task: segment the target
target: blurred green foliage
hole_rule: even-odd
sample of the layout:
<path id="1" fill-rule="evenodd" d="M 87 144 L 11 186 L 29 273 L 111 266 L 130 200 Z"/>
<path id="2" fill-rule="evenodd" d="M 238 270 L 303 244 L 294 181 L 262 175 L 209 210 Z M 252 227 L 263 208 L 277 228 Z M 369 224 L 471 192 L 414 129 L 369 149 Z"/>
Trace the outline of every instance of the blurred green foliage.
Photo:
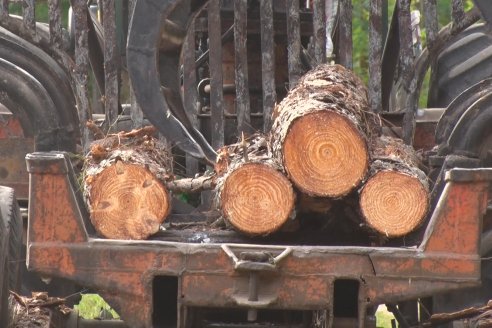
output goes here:
<path id="1" fill-rule="evenodd" d="M 47 23 L 49 20 L 49 8 L 47 0 L 36 0 L 35 5 L 35 13 L 36 21 L 41 22 Z M 64 27 L 68 27 L 68 10 L 70 6 L 69 0 L 61 0 L 62 19 L 62 23 Z M 22 15 L 22 4 L 17 2 L 18 3 L 9 3 L 9 13 L 16 15 Z"/>
<path id="2" fill-rule="evenodd" d="M 75 305 L 75 309 L 79 310 L 79 316 L 85 319 L 96 319 L 101 318 L 101 314 L 107 311 L 114 319 L 118 319 L 119 315 L 106 303 L 102 297 L 97 294 L 83 294 L 81 300 L 78 305 Z"/>
<path id="3" fill-rule="evenodd" d="M 362 0 L 360 1 L 353 1 L 353 43 L 354 47 L 353 54 L 353 69 L 367 84 L 368 78 L 368 46 L 369 24 L 369 18 L 370 0 Z M 439 28 L 445 27 L 451 20 L 451 7 L 452 0 L 438 0 L 437 5 Z M 429 82 L 429 73 L 427 77 L 424 81 L 419 102 L 420 107 L 426 107 L 427 99 L 427 93 Z M 388 24 L 389 26 L 396 0 L 388 0 Z M 411 10 L 420 10 L 421 14 L 423 11 L 422 6 L 423 0 L 413 0 L 411 6 Z M 423 22 L 423 18 L 421 18 L 420 26 L 423 46 L 425 46 L 426 32 Z M 466 11 L 472 8 L 473 4 L 472 0 L 464 0 L 464 6 Z"/>

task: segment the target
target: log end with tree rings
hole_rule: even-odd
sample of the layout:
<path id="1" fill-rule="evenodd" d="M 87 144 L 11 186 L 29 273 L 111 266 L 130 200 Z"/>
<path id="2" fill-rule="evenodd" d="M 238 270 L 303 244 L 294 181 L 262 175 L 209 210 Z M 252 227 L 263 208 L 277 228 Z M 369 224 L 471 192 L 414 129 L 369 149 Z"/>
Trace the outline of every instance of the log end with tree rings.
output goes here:
<path id="1" fill-rule="evenodd" d="M 113 165 L 106 167 L 100 174 L 89 177 L 86 183 L 90 185 L 91 189 L 89 200 L 91 211 L 91 220 L 97 232 L 106 238 L 117 239 L 145 239 L 156 233 L 170 211 L 170 197 L 167 190 L 160 181 L 143 166 L 116 161 Z"/>
<path id="2" fill-rule="evenodd" d="M 360 196 L 360 205 L 363 216 L 367 225 L 378 232 L 390 238 L 402 236 L 407 234 L 416 229 L 425 219 L 429 207 L 428 191 L 418 178 L 412 176 L 401 172 L 385 170 L 378 172 L 368 180 L 362 189 Z"/>
<path id="3" fill-rule="evenodd" d="M 222 212 L 228 221 L 238 230 L 249 235 L 267 235 L 279 229 L 289 218 L 294 206 L 295 200 L 294 192 L 291 184 L 287 178 L 278 171 L 268 165 L 260 163 L 246 163 L 233 170 L 225 178 L 224 184 L 220 192 L 220 200 Z"/>
<path id="4" fill-rule="evenodd" d="M 284 166 L 291 180 L 303 192 L 313 196 L 332 197 L 337 198 L 347 194 L 361 183 L 367 172 L 369 164 L 369 158 L 368 149 L 364 137 L 351 121 L 344 115 L 328 110 L 311 112 L 299 118 L 292 124 L 283 143 L 284 159 Z"/>

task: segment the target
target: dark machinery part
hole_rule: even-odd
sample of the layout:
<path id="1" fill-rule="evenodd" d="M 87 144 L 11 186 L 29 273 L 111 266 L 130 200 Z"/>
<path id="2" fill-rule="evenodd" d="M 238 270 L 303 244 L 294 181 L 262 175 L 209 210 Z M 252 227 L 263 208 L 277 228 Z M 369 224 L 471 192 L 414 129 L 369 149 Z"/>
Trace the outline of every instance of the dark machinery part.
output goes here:
<path id="1" fill-rule="evenodd" d="M 62 149 L 69 151 L 75 151 L 75 141 L 79 134 L 78 118 L 75 104 L 75 100 L 71 89 L 68 76 L 65 73 L 53 59 L 41 50 L 15 35 L 0 27 L 0 57 L 18 67 L 18 68 L 27 72 L 42 85 L 53 102 L 53 108 L 46 108 L 55 111 L 60 119 L 60 124 L 66 131 L 67 139 L 72 139 L 72 143 L 67 143 L 67 147 Z"/>
<path id="2" fill-rule="evenodd" d="M 492 24 L 492 7 L 489 0 L 474 0 L 472 1 L 476 4 L 474 5 L 479 8 L 481 15 L 485 21 L 489 24 Z"/>
<path id="3" fill-rule="evenodd" d="M 483 167 L 492 165 L 492 131 L 491 127 L 492 117 L 492 78 L 492 37 L 490 33 L 490 24 L 492 20 L 492 7 L 489 1 L 476 0 L 474 1 L 487 25 L 480 24 L 473 26 L 456 36 L 453 42 L 438 56 L 429 93 L 429 106 L 438 106 L 447 107 L 436 128 L 436 142 L 439 146 L 438 155 L 467 156 L 474 158 L 478 165 Z M 473 306 L 482 305 L 490 299 L 490 291 L 492 287 L 492 262 L 484 260 L 481 268 L 482 286 L 468 289 L 458 292 L 450 292 L 434 296 L 432 304 L 433 312 L 438 313 L 450 312 Z M 490 257 L 492 250 L 492 233 L 489 229 L 482 233 L 480 249 L 480 255 L 486 259 Z M 488 224 L 484 221 L 484 230 Z"/>
<path id="4" fill-rule="evenodd" d="M 22 232 L 22 220 L 13 189 L 6 187 L 0 186 L 0 268 L 2 273 L 0 277 L 0 324 L 3 328 L 9 326 L 8 304 L 9 290 L 18 291 L 20 282 L 18 279 L 20 270 L 21 260 Z"/>
<path id="5" fill-rule="evenodd" d="M 492 77 L 492 36 L 488 33 L 489 26 L 482 24 L 477 24 L 467 29 L 456 36 L 451 40 L 449 44 L 438 56 L 432 74 L 428 102 L 428 107 L 438 107 L 445 108 L 459 95 L 469 88 L 483 80 Z"/>
<path id="6" fill-rule="evenodd" d="M 0 100 L 9 110 L 19 116 L 25 131 L 31 133 L 35 140 L 35 149 L 42 150 L 68 150 L 75 149 L 75 139 L 71 133 L 67 132 L 50 96 L 46 90 L 32 75 L 13 64 L 5 60 L 0 58 L 0 70 L 2 78 L 0 81 L 0 88 L 4 91 Z"/>
<path id="7" fill-rule="evenodd" d="M 148 0 L 141 0 L 136 3 L 132 17 L 127 46 L 127 67 L 137 101 L 149 121 L 166 137 L 175 143 L 186 152 L 198 158 L 202 158 L 209 163 L 214 163 L 217 155 L 199 131 L 194 128 L 185 113 L 179 91 L 179 53 L 167 53 L 158 60 L 159 44 L 161 37 L 159 28 L 148 29 L 147 26 L 161 26 L 162 20 L 166 20 L 176 5 L 177 1 L 162 1 L 156 2 Z M 158 74 L 157 62 L 160 62 L 160 69 L 165 71 L 167 80 L 163 85 L 167 97 L 162 94 L 160 89 L 161 81 Z M 194 9 L 200 7 L 207 1 L 195 1 Z M 190 20 L 195 16 L 190 15 Z"/>

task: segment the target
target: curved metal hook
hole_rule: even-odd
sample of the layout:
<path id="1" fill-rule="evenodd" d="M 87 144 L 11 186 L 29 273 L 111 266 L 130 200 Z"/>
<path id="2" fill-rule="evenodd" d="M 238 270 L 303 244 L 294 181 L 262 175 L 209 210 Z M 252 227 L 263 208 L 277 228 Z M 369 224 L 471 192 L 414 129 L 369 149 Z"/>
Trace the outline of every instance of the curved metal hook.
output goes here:
<path id="1" fill-rule="evenodd" d="M 170 89 L 171 94 L 164 96 L 161 91 L 161 83 L 158 71 L 158 56 L 161 24 L 177 5 L 184 0 L 137 0 L 130 25 L 127 49 L 127 65 L 130 78 L 137 101 L 149 121 L 158 129 L 160 133 L 173 142 L 184 151 L 195 157 L 203 159 L 210 163 L 215 163 L 216 153 L 201 134 L 193 127 L 185 113 L 179 93 L 179 64 L 179 52 L 173 52 L 165 55 L 161 60 L 167 63 L 173 63 L 173 65 L 167 65 L 166 83 L 164 87 Z M 193 19 L 194 15 L 189 15 L 188 23 Z M 205 0 L 197 2 L 205 4 Z"/>

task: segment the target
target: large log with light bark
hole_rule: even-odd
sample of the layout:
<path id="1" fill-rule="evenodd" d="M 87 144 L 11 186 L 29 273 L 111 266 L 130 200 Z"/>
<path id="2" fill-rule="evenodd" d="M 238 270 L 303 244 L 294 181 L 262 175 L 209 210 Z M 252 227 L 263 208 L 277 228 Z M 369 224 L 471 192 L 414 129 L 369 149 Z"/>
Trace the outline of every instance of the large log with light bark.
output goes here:
<path id="1" fill-rule="evenodd" d="M 225 147 L 220 150 L 217 163 L 215 169 L 217 174 L 216 203 L 224 218 L 237 230 L 248 235 L 267 235 L 278 230 L 287 222 L 293 211 L 295 200 L 294 192 L 290 181 L 281 173 L 279 165 L 274 161 L 269 153 L 265 136 L 255 135 L 248 140 L 244 140 L 240 143 Z"/>
<path id="2" fill-rule="evenodd" d="M 373 160 L 370 170 L 370 176 L 360 190 L 360 206 L 363 217 L 367 225 L 379 233 L 388 237 L 397 237 L 406 235 L 417 228 L 425 219 L 429 205 L 429 188 L 426 175 L 419 167 L 420 161 L 419 157 L 413 148 L 406 145 L 399 139 L 384 136 L 373 140 L 372 149 Z"/>
<path id="3" fill-rule="evenodd" d="M 157 232 L 170 211 L 171 204 L 169 191 L 165 186 L 166 181 L 172 179 L 172 158 L 167 143 L 152 137 L 153 128 L 145 128 L 140 130 L 112 135 L 94 142 L 87 157 L 83 173 L 84 181 L 84 196 L 90 212 L 90 219 L 96 231 L 104 237 L 112 239 L 145 239 Z"/>
<path id="4" fill-rule="evenodd" d="M 377 117 L 369 112 L 367 90 L 361 80 L 350 71 L 339 65 L 321 65 L 304 75 L 298 84 L 275 109 L 271 134 L 272 150 L 275 159 L 282 164 L 288 176 L 300 191 L 311 196 L 341 198 L 359 186 L 366 176 L 369 166 L 369 155 L 368 142 L 378 131 Z"/>

